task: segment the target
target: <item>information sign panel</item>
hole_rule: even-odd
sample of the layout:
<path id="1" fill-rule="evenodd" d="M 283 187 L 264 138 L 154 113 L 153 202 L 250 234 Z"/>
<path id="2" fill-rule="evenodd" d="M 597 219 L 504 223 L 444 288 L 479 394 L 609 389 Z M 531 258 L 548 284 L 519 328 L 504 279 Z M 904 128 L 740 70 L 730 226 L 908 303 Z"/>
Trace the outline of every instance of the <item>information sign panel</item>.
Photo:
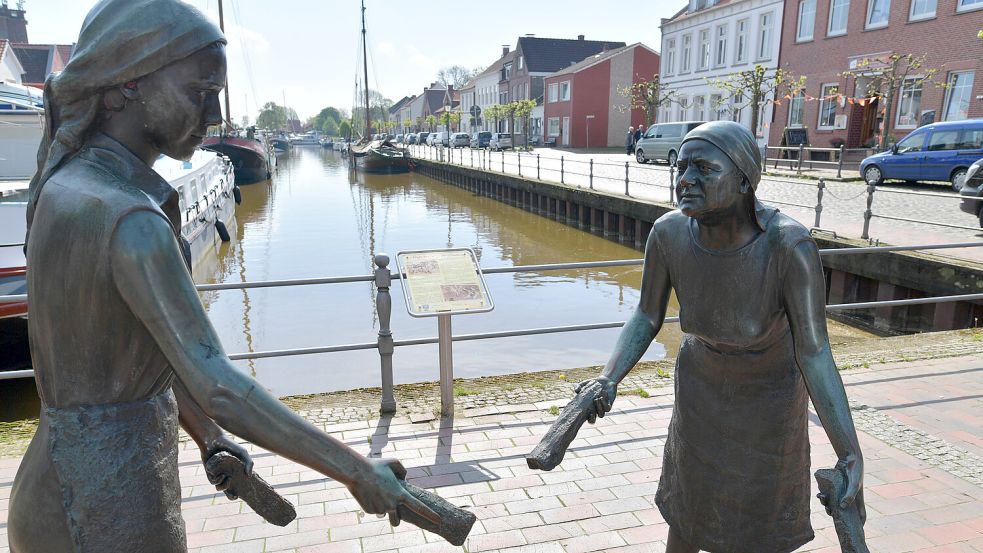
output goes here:
<path id="1" fill-rule="evenodd" d="M 403 285 L 403 294 L 409 314 L 416 317 L 488 312 L 494 307 L 473 251 L 467 247 L 454 249 L 406 251 L 397 253 L 397 262 Z"/>

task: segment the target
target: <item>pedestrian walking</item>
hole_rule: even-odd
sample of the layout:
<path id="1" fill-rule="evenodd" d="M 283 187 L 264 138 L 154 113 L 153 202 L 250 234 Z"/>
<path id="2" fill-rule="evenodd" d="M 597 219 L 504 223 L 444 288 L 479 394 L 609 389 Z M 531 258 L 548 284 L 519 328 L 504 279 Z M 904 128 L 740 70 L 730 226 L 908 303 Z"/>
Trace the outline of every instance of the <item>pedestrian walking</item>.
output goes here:
<path id="1" fill-rule="evenodd" d="M 634 129 L 631 125 L 627 131 L 625 144 L 626 148 L 626 152 L 629 156 L 633 154 L 635 143 L 635 136 Z"/>
<path id="2" fill-rule="evenodd" d="M 642 129 L 641 124 L 635 131 L 634 135 L 632 151 L 633 154 L 636 147 L 642 136 Z"/>

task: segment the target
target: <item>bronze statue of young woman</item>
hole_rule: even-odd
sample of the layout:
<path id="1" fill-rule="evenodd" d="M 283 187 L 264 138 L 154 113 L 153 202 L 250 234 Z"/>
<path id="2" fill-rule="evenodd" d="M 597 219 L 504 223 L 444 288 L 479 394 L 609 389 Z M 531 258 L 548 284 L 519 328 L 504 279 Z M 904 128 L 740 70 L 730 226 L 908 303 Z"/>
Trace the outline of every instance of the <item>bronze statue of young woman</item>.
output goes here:
<path id="1" fill-rule="evenodd" d="M 614 353 L 597 380 L 606 392 L 596 402 L 596 413 L 603 416 L 615 399 L 617 387 L 661 329 L 671 291 L 675 291 L 680 307 L 680 325 L 685 334 L 676 362 L 674 411 L 669 427 L 656 503 L 670 527 L 667 553 L 693 553 L 702 550 L 718 553 L 783 553 L 793 551 L 814 537 L 810 522 L 810 464 L 807 409 L 809 396 L 847 475 L 848 487 L 843 497 L 832 498 L 844 507 L 856 501 L 863 518 L 863 462 L 844 388 L 831 354 L 826 328 L 824 275 L 817 247 L 805 227 L 754 198 L 760 175 L 760 153 L 750 131 L 733 122 L 711 122 L 694 129 L 685 138 L 679 152 L 677 190 L 679 209 L 657 220 L 647 241 L 640 304 L 620 334 Z"/>
<path id="2" fill-rule="evenodd" d="M 45 139 L 39 152 L 39 172 L 31 185 L 27 246 L 30 344 L 42 406 L 40 426 L 17 472 L 9 503 L 9 541 L 12 553 L 183 552 L 187 550 L 177 466 L 178 420 L 202 448 L 203 458 L 224 449 L 251 466 L 248 453 L 225 435 L 221 428 L 344 483 L 366 512 L 397 516 L 404 508 L 432 520 L 437 516 L 405 490 L 396 477 L 403 470 L 397 461 L 368 460 L 299 417 L 231 364 L 200 302 L 183 254 L 177 194 L 151 167 L 161 153 L 179 159 L 190 157 L 209 127 L 222 121 L 218 94 L 226 84 L 225 40 L 219 29 L 194 8 L 178 0 L 101 0 L 83 23 L 75 53 L 63 72 L 50 78 L 45 86 L 46 114 Z"/>

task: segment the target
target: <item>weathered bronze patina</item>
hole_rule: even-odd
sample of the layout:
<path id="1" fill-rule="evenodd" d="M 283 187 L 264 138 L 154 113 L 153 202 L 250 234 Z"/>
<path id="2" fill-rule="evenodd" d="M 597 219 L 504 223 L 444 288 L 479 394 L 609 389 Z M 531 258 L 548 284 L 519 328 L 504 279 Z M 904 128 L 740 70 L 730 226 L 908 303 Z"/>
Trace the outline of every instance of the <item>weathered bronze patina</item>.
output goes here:
<path id="1" fill-rule="evenodd" d="M 791 552 L 814 537 L 809 514 L 810 467 L 807 408 L 809 396 L 836 452 L 847 483 L 841 497 L 821 499 L 845 507 L 855 507 L 863 521 L 863 462 L 844 388 L 830 352 L 825 319 L 825 284 L 818 249 L 807 230 L 792 219 L 757 202 L 754 194 L 760 178 L 760 153 L 751 132 L 734 122 L 711 122 L 688 133 L 679 151 L 677 191 L 679 208 L 655 222 L 647 243 L 640 304 L 622 331 L 613 354 L 599 378 L 581 384 L 600 385 L 605 391 L 591 407 L 599 417 L 611 408 L 618 386 L 661 329 L 671 290 L 679 300 L 681 329 L 685 332 L 675 368 L 675 403 L 666 443 L 662 473 L 656 501 L 670 529 L 667 553 Z"/>
<path id="2" fill-rule="evenodd" d="M 39 172 L 31 186 L 27 244 L 30 340 L 42 408 L 40 426 L 17 473 L 10 498 L 8 528 L 12 553 L 185 552 L 186 542 L 177 466 L 177 426 L 179 421 L 200 446 L 204 460 L 223 450 L 241 459 L 248 474 L 252 463 L 246 450 L 228 437 L 221 428 L 344 483 L 367 513 L 388 513 L 395 524 L 406 512 L 439 527 L 441 520 L 400 482 L 405 473 L 397 460 L 368 460 L 299 417 L 231 364 L 200 302 L 183 255 L 177 193 L 150 168 L 160 154 L 186 160 L 199 145 L 207 127 L 222 122 L 218 94 L 226 82 L 225 40 L 219 29 L 194 8 L 178 0 L 101 0 L 83 23 L 75 54 L 63 72 L 50 78 L 45 87 L 46 113 L 45 139 L 39 152 Z M 235 497 L 232 474 L 211 474 L 219 489 Z"/>

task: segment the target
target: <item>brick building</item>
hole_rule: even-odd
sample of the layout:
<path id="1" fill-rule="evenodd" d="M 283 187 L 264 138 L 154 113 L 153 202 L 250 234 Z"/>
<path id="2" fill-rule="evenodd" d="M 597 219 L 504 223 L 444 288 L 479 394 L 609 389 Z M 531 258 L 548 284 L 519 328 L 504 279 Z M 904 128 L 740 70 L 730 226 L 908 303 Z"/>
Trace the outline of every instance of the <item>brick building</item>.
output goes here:
<path id="1" fill-rule="evenodd" d="M 648 81 L 659 72 L 660 55 L 640 42 L 625 47 L 602 51 L 564 69 L 545 77 L 545 92 L 544 115 L 546 122 L 544 131 L 546 140 L 555 140 L 557 145 L 579 148 L 623 146 L 628 126 L 644 126 L 644 113 L 642 109 L 626 110 L 629 100 L 621 91 L 634 83 Z"/>
<path id="2" fill-rule="evenodd" d="M 976 35 L 983 26 L 983 0 L 785 0 L 779 65 L 793 74 L 807 76 L 806 90 L 800 95 L 782 102 L 774 111 L 769 144 L 780 144 L 785 127 L 803 127 L 808 129 L 808 141 L 814 147 L 828 147 L 844 142 L 847 147 L 859 147 L 877 140 L 885 117 L 891 117 L 894 138 L 901 138 L 913 129 L 928 122 L 983 117 L 983 40 Z M 950 85 L 946 90 L 926 82 L 921 87 L 905 86 L 889 114 L 884 114 L 884 98 L 867 98 L 867 79 L 877 79 L 880 71 L 875 63 L 870 66 L 870 75 L 858 79 L 842 77 L 841 72 L 854 69 L 862 59 L 881 59 L 893 53 L 926 56 L 924 68 L 942 68 L 937 77 Z"/>

